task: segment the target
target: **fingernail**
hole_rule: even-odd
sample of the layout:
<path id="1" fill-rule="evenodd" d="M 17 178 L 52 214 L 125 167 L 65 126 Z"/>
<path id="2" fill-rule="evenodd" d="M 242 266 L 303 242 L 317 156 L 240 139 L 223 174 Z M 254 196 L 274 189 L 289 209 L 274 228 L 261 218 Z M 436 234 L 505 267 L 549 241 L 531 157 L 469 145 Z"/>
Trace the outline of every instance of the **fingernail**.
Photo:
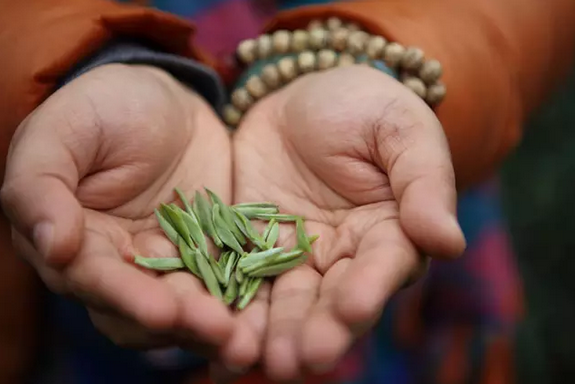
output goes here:
<path id="1" fill-rule="evenodd" d="M 38 224 L 34 227 L 33 232 L 33 241 L 35 249 L 46 259 L 50 256 L 52 246 L 54 227 L 52 223 L 46 221 Z"/>

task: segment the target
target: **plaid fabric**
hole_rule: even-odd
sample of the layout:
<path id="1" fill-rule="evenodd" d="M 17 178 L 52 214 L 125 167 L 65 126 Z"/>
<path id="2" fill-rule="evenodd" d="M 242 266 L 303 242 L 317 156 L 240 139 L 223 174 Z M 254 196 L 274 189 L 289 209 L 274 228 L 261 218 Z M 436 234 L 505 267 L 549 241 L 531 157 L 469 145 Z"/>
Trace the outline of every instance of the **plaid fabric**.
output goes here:
<path id="1" fill-rule="evenodd" d="M 427 278 L 418 284 L 398 294 L 389 306 L 375 331 L 356 345 L 327 382 L 341 384 L 383 383 L 406 384 L 417 383 L 450 384 L 471 383 L 486 384 L 513 383 L 512 364 L 512 345 L 515 326 L 521 313 L 521 289 L 514 258 L 499 205 L 496 181 L 464 194 L 459 203 L 460 218 L 469 245 L 465 257 L 453 263 L 434 263 Z M 179 350 L 137 353 L 116 348 L 95 332 L 82 308 L 59 298 L 54 298 L 54 313 L 67 342 L 62 349 L 64 369 L 69 384 L 178 383 L 196 372 L 201 372 L 205 362 Z M 240 40 L 257 35 L 263 23 L 279 9 L 329 1 L 217 0 L 158 0 L 149 5 L 190 18 L 197 26 L 197 43 L 223 61 L 231 54 Z M 244 382 L 262 383 L 264 379 L 251 377 Z"/>

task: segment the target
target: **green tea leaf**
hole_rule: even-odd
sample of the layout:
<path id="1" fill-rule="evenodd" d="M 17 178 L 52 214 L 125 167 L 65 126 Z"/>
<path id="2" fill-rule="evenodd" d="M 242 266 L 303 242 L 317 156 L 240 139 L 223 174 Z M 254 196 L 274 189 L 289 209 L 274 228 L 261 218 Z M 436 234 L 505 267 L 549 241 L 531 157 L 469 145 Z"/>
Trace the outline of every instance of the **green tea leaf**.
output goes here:
<path id="1" fill-rule="evenodd" d="M 276 204 L 269 202 L 249 202 L 247 203 L 240 203 L 233 205 L 233 208 L 238 209 L 253 208 L 272 209 L 278 211 L 275 213 L 279 212 L 279 208 Z"/>
<path id="2" fill-rule="evenodd" d="M 178 246 L 180 254 L 181 259 L 186 267 L 195 275 L 200 278 L 202 278 L 195 259 L 194 251 L 180 236 Z"/>
<path id="3" fill-rule="evenodd" d="M 276 208 L 271 208 L 249 207 L 234 207 L 233 209 L 238 212 L 240 212 L 244 215 L 249 219 L 255 219 L 258 215 L 267 214 L 276 214 L 280 211 Z"/>
<path id="4" fill-rule="evenodd" d="M 226 263 L 224 267 L 224 279 L 226 280 L 226 284 L 229 284 L 230 280 L 236 280 L 232 276 L 234 269 L 239 258 L 239 255 L 235 252 L 231 251 L 233 252 L 229 252 L 229 255 L 226 261 Z"/>
<path id="5" fill-rule="evenodd" d="M 228 284 L 227 283 L 224 277 L 222 269 L 221 269 L 216 260 L 212 257 L 208 255 L 208 258 L 207 258 L 216 278 L 220 284 L 224 285 Z"/>
<path id="6" fill-rule="evenodd" d="M 242 245 L 246 245 L 246 240 L 239 228 L 237 228 L 235 219 L 234 214 L 230 207 L 223 202 L 219 197 L 219 196 L 209 189 L 205 188 L 206 192 L 210 197 L 212 201 L 213 205 L 219 205 L 220 214 L 223 219 L 227 225 L 228 228 L 236 238 L 237 241 Z"/>
<path id="7" fill-rule="evenodd" d="M 234 210 L 233 212 L 235 217 L 235 221 L 238 227 L 241 231 L 253 244 L 262 249 L 266 249 L 266 244 L 262 237 L 261 238 L 258 232 L 257 232 L 248 218 L 240 212 Z"/>
<path id="8" fill-rule="evenodd" d="M 262 235 L 262 237 L 266 243 L 269 236 L 269 234 L 273 226 L 277 221 L 275 219 L 271 219 L 265 229 Z"/>
<path id="9" fill-rule="evenodd" d="M 279 222 L 294 222 L 302 218 L 299 216 L 283 214 L 259 214 L 254 216 L 254 218 L 262 220 L 267 221 L 274 219 Z"/>
<path id="10" fill-rule="evenodd" d="M 200 250 L 195 250 L 194 254 L 197 265 L 201 275 L 203 277 L 204 283 L 209 292 L 214 296 L 222 300 L 222 294 L 220 286 L 216 277 L 208 261 L 205 256 L 201 254 Z"/>
<path id="11" fill-rule="evenodd" d="M 305 252 L 312 252 L 312 248 L 307 236 L 305 232 L 304 223 L 302 219 L 298 219 L 296 222 L 297 247 Z"/>
<path id="12" fill-rule="evenodd" d="M 191 240 L 189 229 L 183 219 L 182 214 L 183 211 L 178 207 L 177 209 L 171 206 L 166 205 L 162 203 L 162 207 L 169 217 L 174 227 L 180 236 L 187 242 L 191 248 L 192 244 L 190 244 Z"/>
<path id="13" fill-rule="evenodd" d="M 215 229 L 217 235 L 223 243 L 235 251 L 239 253 L 243 253 L 243 248 L 228 227 L 227 224 L 221 216 L 220 213 L 220 207 L 218 204 L 214 204 L 212 208 L 212 216 Z"/>
<path id="14" fill-rule="evenodd" d="M 312 235 L 308 237 L 308 242 L 309 240 L 310 245 L 314 243 L 318 240 L 320 236 L 318 235 Z"/>
<path id="15" fill-rule="evenodd" d="M 218 265 L 221 267 L 219 268 L 225 269 L 225 267 L 229 258 L 231 252 L 229 251 L 223 251 L 220 255 L 219 259 L 218 260 Z"/>
<path id="16" fill-rule="evenodd" d="M 245 277 L 243 273 L 240 268 L 237 268 L 235 272 L 235 278 L 239 284 L 243 284 L 241 283 L 243 282 Z"/>
<path id="17" fill-rule="evenodd" d="M 183 261 L 179 258 L 148 258 L 140 256 L 135 256 L 134 262 L 138 265 L 148 269 L 162 271 L 171 271 L 180 269 L 185 268 Z"/>
<path id="18" fill-rule="evenodd" d="M 244 279 L 243 280 L 239 288 L 239 296 L 241 297 L 245 295 L 250 284 L 252 280 L 253 279 L 248 277 Z"/>
<path id="19" fill-rule="evenodd" d="M 196 191 L 193 203 L 193 210 L 204 232 L 208 234 L 212 239 L 215 245 L 219 248 L 223 248 L 223 243 L 216 233 L 213 222 L 212 217 L 212 209 L 210 205 L 204 197 L 200 193 Z"/>
<path id="20" fill-rule="evenodd" d="M 242 258 L 238 263 L 238 267 L 243 270 L 250 267 L 254 265 L 258 265 L 262 264 L 266 265 L 270 260 L 273 261 L 274 257 L 278 255 L 284 251 L 284 247 L 277 247 L 279 248 L 274 248 L 267 250 L 255 253 L 245 254 Z"/>
<path id="21" fill-rule="evenodd" d="M 200 225 L 194 213 L 189 214 L 189 212 L 181 211 L 182 218 L 188 228 L 191 238 L 199 249 L 204 255 L 208 256 L 208 252 L 207 243 L 203 233 Z"/>
<path id="22" fill-rule="evenodd" d="M 229 305 L 235 301 L 238 296 L 238 284 L 236 280 L 235 279 L 231 279 L 224 294 L 224 304 Z"/>
<path id="23" fill-rule="evenodd" d="M 155 209 L 154 212 L 158 221 L 159 225 L 165 234 L 171 242 L 175 245 L 179 244 L 178 243 L 179 234 L 169 221 L 162 215 L 158 209 Z"/>
<path id="24" fill-rule="evenodd" d="M 304 254 L 290 261 L 289 261 L 260 268 L 247 274 L 251 277 L 270 277 L 279 275 L 285 272 L 305 263 L 307 259 L 307 254 Z"/>
<path id="25" fill-rule="evenodd" d="M 187 213 L 191 215 L 193 214 L 193 210 L 191 205 L 189 201 L 185 195 L 180 189 L 176 187 L 175 190 L 179 198 L 182 202 Z"/>
<path id="26" fill-rule="evenodd" d="M 243 309 L 250 303 L 257 293 L 263 281 L 263 279 L 259 278 L 257 279 L 253 279 L 250 283 L 246 291 L 244 296 L 242 297 L 237 306 L 238 309 L 241 310 Z"/>
<path id="27" fill-rule="evenodd" d="M 266 238 L 266 244 L 268 248 L 270 248 L 274 246 L 277 241 L 279 237 L 279 231 L 280 227 L 278 221 L 277 223 L 273 218 L 270 222 L 270 223 L 274 222 Z"/>

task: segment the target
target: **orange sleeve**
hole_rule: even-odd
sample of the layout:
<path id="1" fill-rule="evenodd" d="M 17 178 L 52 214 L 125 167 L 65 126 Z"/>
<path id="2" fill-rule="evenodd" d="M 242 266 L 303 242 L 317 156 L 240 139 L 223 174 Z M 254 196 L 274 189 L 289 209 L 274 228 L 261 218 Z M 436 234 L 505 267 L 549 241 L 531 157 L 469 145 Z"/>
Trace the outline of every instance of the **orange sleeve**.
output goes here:
<path id="1" fill-rule="evenodd" d="M 12 135 L 20 122 L 53 91 L 56 82 L 76 64 L 105 45 L 109 41 L 118 36 L 140 38 L 155 43 L 170 52 L 199 59 L 210 64 L 210 59 L 202 55 L 189 43 L 194 29 L 186 22 L 175 17 L 152 9 L 102 0 L 28 0 L 22 1 L 0 0 L 0 160 L 1 180 L 5 165 L 5 157 Z"/>
<path id="2" fill-rule="evenodd" d="M 363 0 L 300 8 L 282 13 L 268 26 L 268 30 L 303 28 L 311 19 L 335 16 L 361 24 L 371 33 L 383 35 L 389 40 L 422 48 L 428 57 L 440 60 L 444 68 L 444 81 L 447 86 L 447 98 L 436 111 L 449 139 L 459 186 L 465 186 L 478 181 L 491 174 L 502 159 L 517 143 L 520 138 L 524 119 L 540 102 L 571 66 L 575 47 L 575 0 L 389 0 L 373 1 Z"/>

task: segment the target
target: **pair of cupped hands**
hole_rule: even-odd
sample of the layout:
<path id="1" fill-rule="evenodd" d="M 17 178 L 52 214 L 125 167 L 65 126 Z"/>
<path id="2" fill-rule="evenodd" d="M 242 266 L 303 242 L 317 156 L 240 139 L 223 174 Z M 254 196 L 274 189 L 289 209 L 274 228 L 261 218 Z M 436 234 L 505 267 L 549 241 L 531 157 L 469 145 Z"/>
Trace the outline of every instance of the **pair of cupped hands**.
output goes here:
<path id="1" fill-rule="evenodd" d="M 261 363 L 271 379 L 292 380 L 307 372 L 322 373 L 333 367 L 356 339 L 376 322 L 391 295 L 426 271 L 429 256 L 440 258 L 457 257 L 466 245 L 456 218 L 456 186 L 448 145 L 440 123 L 422 100 L 391 77 L 368 67 L 354 66 L 306 75 L 254 105 L 236 131 L 230 134 L 206 101 L 168 74 L 154 67 L 113 64 L 93 69 L 58 90 L 23 121 L 12 140 L 2 194 L 3 207 L 12 224 L 15 249 L 32 264 L 51 291 L 78 299 L 87 307 L 94 325 L 114 342 L 127 347 L 150 348 L 176 345 L 205 355 L 221 367 L 220 377 Z M 305 216 L 307 233 L 320 235 L 307 264 L 285 273 L 261 289 L 257 297 L 244 311 L 234 313 L 207 292 L 191 274 L 182 272 L 159 275 L 143 271 L 130 262 L 134 254 L 156 257 L 177 256 L 177 251 L 160 231 L 153 213 L 160 203 L 175 201 L 174 186 L 191 196 L 205 186 L 219 194 L 226 203 L 273 201 L 286 213 Z M 289 247 L 294 233 L 286 227 L 279 242 Z"/>

